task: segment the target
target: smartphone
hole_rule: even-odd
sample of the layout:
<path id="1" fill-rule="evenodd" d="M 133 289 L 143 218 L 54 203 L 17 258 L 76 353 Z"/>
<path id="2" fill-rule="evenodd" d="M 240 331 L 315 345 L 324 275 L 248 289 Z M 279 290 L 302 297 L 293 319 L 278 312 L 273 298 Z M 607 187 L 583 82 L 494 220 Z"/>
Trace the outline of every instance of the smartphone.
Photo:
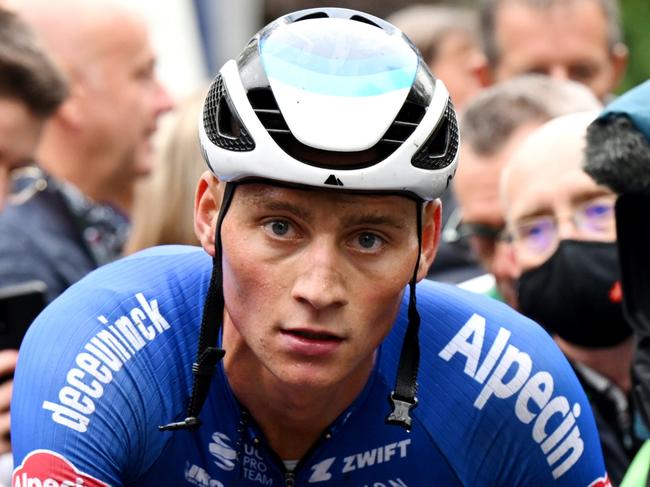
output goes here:
<path id="1" fill-rule="evenodd" d="M 46 304 L 45 298 L 46 284 L 41 281 L 31 281 L 20 284 L 0 287 L 0 350 L 7 349 L 18 349 L 28 328 L 36 317 L 44 308 Z"/>

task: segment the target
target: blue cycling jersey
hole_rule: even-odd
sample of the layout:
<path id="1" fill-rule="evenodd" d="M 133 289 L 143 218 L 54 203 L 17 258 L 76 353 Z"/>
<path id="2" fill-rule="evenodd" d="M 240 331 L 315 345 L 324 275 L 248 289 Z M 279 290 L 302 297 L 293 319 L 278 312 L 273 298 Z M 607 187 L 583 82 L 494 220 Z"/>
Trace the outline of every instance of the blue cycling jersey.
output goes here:
<path id="1" fill-rule="evenodd" d="M 422 320 L 418 404 L 412 411 L 414 423 L 411 431 L 385 423 L 407 318 L 407 296 L 394 327 L 378 351 L 375 367 L 362 393 L 325 432 L 291 472 L 269 447 L 255 420 L 232 393 L 222 368 L 218 367 L 202 415 L 203 425 L 196 431 L 159 432 L 157 426 L 184 418 L 192 381 L 191 370 L 212 263 L 201 249 L 172 246 L 148 250 L 97 270 L 72 287 L 44 311 L 30 329 L 21 348 L 12 404 L 12 433 L 15 462 L 13 487 L 97 486 L 108 485 L 224 487 L 302 485 L 374 487 L 559 485 L 567 487 L 609 485 L 589 404 L 565 358 L 542 329 L 501 303 L 448 286 L 425 281 L 418 286 L 418 306 Z"/>

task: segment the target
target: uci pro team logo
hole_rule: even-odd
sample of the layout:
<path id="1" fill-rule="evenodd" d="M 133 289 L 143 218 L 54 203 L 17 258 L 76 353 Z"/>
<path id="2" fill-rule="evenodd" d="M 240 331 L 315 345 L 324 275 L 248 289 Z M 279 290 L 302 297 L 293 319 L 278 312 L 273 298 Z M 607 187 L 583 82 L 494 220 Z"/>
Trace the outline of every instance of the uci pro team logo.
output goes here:
<path id="1" fill-rule="evenodd" d="M 227 435 L 216 431 L 212 436 L 212 441 L 209 445 L 209 451 L 215 458 L 214 463 L 222 469 L 228 471 L 234 470 L 235 462 L 237 455 L 236 451 L 229 445 L 231 441 Z"/>

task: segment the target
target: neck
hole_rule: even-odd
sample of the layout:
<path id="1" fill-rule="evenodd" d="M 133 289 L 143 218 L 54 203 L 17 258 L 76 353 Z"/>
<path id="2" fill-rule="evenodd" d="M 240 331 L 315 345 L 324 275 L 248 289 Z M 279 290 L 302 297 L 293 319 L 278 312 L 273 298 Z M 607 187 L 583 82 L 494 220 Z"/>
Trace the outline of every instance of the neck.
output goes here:
<path id="1" fill-rule="evenodd" d="M 634 348 L 633 337 L 630 337 L 621 343 L 615 346 L 606 348 L 588 348 L 579 346 L 566 341 L 555 335 L 555 341 L 566 356 L 573 361 L 579 362 L 591 368 L 602 375 L 606 377 L 619 387 L 624 393 L 628 394 L 631 390 L 631 376 L 630 372 Z"/>
<path id="2" fill-rule="evenodd" d="M 82 134 L 74 131 L 51 124 L 45 131 L 41 140 L 37 154 L 38 163 L 50 174 L 57 179 L 71 183 L 90 199 L 96 202 L 111 204 L 127 215 L 131 213 L 134 196 L 134 183 L 127 181 L 123 181 L 119 184 L 109 179 L 105 168 L 113 165 L 111 161 L 102 159 L 102 154 L 94 146 L 84 143 Z"/>
<path id="3" fill-rule="evenodd" d="M 132 210 L 134 195 L 134 188 L 130 185 L 125 185 L 118 191 L 107 192 L 107 185 L 88 177 L 87 172 L 83 174 L 76 170 L 74 165 L 54 163 L 52 159 L 41 158 L 39 163 L 47 173 L 51 175 L 58 180 L 67 182 L 73 185 L 88 198 L 93 201 L 99 203 L 112 205 L 126 215 L 130 215 Z"/>
<path id="4" fill-rule="evenodd" d="M 285 383 L 261 363 L 230 323 L 224 323 L 223 343 L 227 353 L 224 358 L 224 368 L 230 385 L 236 397 L 250 412 L 262 430 L 271 448 L 284 460 L 297 460 L 303 457 L 312 445 L 316 442 L 326 429 L 359 395 L 367 382 L 373 367 L 373 360 L 340 383 L 325 387 L 314 387 Z"/>

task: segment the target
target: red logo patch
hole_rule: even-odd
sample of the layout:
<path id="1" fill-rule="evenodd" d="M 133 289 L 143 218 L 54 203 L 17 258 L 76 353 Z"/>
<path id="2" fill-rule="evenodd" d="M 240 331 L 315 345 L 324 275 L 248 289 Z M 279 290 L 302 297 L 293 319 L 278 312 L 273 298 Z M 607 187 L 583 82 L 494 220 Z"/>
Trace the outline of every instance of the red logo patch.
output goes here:
<path id="1" fill-rule="evenodd" d="M 14 470 L 12 478 L 12 487 L 109 487 L 107 484 L 91 476 L 78 471 L 70 462 L 60 455 L 54 452 L 47 450 L 37 450 L 28 454 L 24 459 L 22 464 Z"/>
<path id="2" fill-rule="evenodd" d="M 588 487 L 612 487 L 611 481 L 610 480 L 607 473 L 606 475 L 605 473 L 605 477 L 602 477 L 592 482 Z"/>
<path id="3" fill-rule="evenodd" d="M 616 281 L 612 287 L 609 292 L 609 298 L 611 302 L 616 304 L 622 302 L 623 296 L 622 290 L 621 283 L 620 281 Z"/>

